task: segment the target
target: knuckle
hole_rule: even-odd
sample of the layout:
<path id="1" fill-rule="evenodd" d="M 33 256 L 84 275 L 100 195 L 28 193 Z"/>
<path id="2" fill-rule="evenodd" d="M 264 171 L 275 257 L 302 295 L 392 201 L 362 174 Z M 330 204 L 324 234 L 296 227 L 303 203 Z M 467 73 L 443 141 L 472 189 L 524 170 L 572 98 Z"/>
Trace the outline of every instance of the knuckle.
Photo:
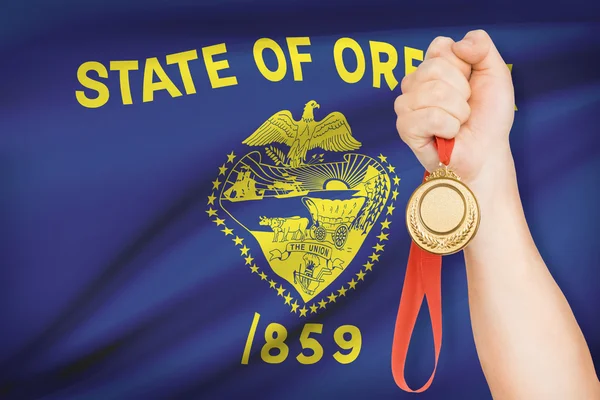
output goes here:
<path id="1" fill-rule="evenodd" d="M 444 49 L 451 47 L 453 41 L 451 38 L 443 36 L 437 36 L 431 43 L 428 50 L 429 55 L 433 57 L 439 56 Z"/>
<path id="2" fill-rule="evenodd" d="M 449 65 L 448 61 L 440 57 L 435 58 L 426 60 L 425 69 L 426 69 L 425 73 L 428 79 L 440 79 L 444 77 L 448 72 Z"/>
<path id="3" fill-rule="evenodd" d="M 423 75 L 428 79 L 438 79 L 441 74 L 441 66 L 439 62 L 440 58 L 432 58 L 434 59 L 429 59 L 423 62 L 421 65 L 423 68 Z"/>
<path id="4" fill-rule="evenodd" d="M 467 35 L 471 37 L 476 42 L 491 41 L 491 37 L 489 35 L 486 30 L 480 29 L 469 31 Z"/>
<path id="5" fill-rule="evenodd" d="M 423 123 L 421 120 L 414 120 L 414 119 L 407 124 L 406 125 L 404 130 L 405 132 L 406 143 L 408 144 L 418 137 L 423 130 L 421 127 Z"/>
<path id="6" fill-rule="evenodd" d="M 406 143 L 407 143 L 408 139 L 407 138 L 408 134 L 404 118 L 400 117 L 397 117 L 396 123 L 396 127 L 399 135 L 402 141 Z"/>
<path id="7" fill-rule="evenodd" d="M 440 80 L 436 80 L 432 82 L 431 87 L 429 91 L 429 95 L 430 95 L 433 102 L 438 103 L 444 101 L 448 96 L 448 88 L 446 83 Z"/>
<path id="8" fill-rule="evenodd" d="M 470 105 L 465 100 L 463 108 L 463 114 L 461 115 L 460 122 L 462 124 L 466 122 L 467 122 L 470 117 L 471 111 Z"/>
<path id="9" fill-rule="evenodd" d="M 489 38 L 490 37 L 486 30 L 480 29 L 476 29 L 478 30 L 474 30 L 475 33 L 480 36 L 485 38 Z"/>
<path id="10" fill-rule="evenodd" d="M 450 138 L 455 136 L 460 128 L 460 122 L 445 111 L 439 108 L 432 108 L 429 113 L 428 119 L 429 121 L 429 127 L 430 133 L 442 136 L 446 138 Z"/>
<path id="11" fill-rule="evenodd" d="M 429 123 L 431 129 L 436 132 L 440 131 L 444 126 L 446 121 L 446 117 L 444 111 L 439 108 L 433 107 L 428 110 L 428 116 L 427 116 Z"/>
<path id="12" fill-rule="evenodd" d="M 402 93 L 406 93 L 408 89 L 409 85 L 409 75 L 405 75 L 402 80 L 400 84 L 401 91 Z"/>
<path id="13" fill-rule="evenodd" d="M 394 109 L 395 113 L 399 115 L 405 111 L 405 107 L 404 103 L 405 103 L 404 99 L 405 99 L 404 95 L 401 95 L 397 97 L 394 102 Z"/>
<path id="14" fill-rule="evenodd" d="M 451 37 L 441 36 L 437 36 L 432 43 L 435 43 L 436 46 L 441 47 L 447 47 L 451 46 L 452 43 L 454 43 L 453 39 L 449 38 Z"/>
<path id="15" fill-rule="evenodd" d="M 464 95 L 467 101 L 470 98 L 472 94 L 471 87 L 468 81 L 465 78 L 466 83 L 463 84 L 464 91 Z"/>
<path id="16" fill-rule="evenodd" d="M 448 130 L 451 135 L 451 137 L 453 137 L 457 135 L 459 131 L 461 126 L 461 122 L 455 118 L 450 118 L 450 121 L 448 126 Z"/>

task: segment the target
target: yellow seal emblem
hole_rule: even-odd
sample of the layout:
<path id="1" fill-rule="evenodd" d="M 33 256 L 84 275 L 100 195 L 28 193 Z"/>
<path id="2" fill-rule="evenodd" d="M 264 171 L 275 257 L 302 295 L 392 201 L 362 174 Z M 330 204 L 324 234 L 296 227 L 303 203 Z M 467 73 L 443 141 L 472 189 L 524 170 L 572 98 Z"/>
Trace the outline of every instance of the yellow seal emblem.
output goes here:
<path id="1" fill-rule="evenodd" d="M 331 112 L 321 120 L 315 120 L 314 111 L 320 106 L 313 100 L 305 104 L 302 116 L 297 122 L 288 110 L 278 111 L 263 123 L 241 143 L 255 148 L 239 158 L 233 151 L 219 170 L 219 177 L 214 181 L 207 214 L 240 251 L 247 267 L 269 285 L 292 311 L 302 316 L 324 309 L 355 287 L 372 269 L 384 251 L 391 223 L 388 219 L 393 213 L 400 179 L 395 173 L 395 169 L 381 153 L 377 158 L 353 152 L 363 145 L 353 136 L 347 118 L 339 112 Z M 269 268 L 259 266 L 261 257 L 250 248 L 256 242 Z M 368 237 L 374 242 L 374 247 L 361 252 L 362 245 Z M 351 268 L 354 258 L 360 253 L 364 260 Z M 251 239 L 238 232 L 236 225 L 251 235 Z M 339 285 L 332 286 L 339 278 L 343 279 Z M 369 235 L 375 229 L 376 233 Z"/>

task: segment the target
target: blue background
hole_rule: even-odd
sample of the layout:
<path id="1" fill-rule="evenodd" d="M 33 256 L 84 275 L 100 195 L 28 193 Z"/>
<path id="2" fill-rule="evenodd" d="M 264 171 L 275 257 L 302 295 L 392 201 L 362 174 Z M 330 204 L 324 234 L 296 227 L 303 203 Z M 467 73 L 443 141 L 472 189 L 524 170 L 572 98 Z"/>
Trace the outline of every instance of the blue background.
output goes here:
<path id="1" fill-rule="evenodd" d="M 403 76 L 403 45 L 425 50 L 438 34 L 460 39 L 469 29 L 484 28 L 490 33 L 507 63 L 512 63 L 518 109 L 511 137 L 523 202 L 532 234 L 549 268 L 568 299 L 593 354 L 597 371 L 600 367 L 600 271 L 600 249 L 598 245 L 600 148 L 600 15 L 598 2 L 577 0 L 562 3 L 440 1 L 435 2 L 365 1 L 355 4 L 345 1 L 212 1 L 25 1 L 0 3 L 0 397 L 57 399 L 222 398 L 254 396 L 264 398 L 410 398 L 393 384 L 390 366 L 392 336 L 410 242 L 405 230 L 402 209 L 423 175 L 421 166 L 396 134 L 393 101 L 400 89 L 372 88 L 369 62 L 364 80 L 352 86 L 343 82 L 334 70 L 332 46 L 339 37 L 350 36 L 362 45 L 368 60 L 368 40 L 391 42 L 399 51 L 398 81 Z M 206 217 L 206 197 L 228 152 L 247 153 L 241 142 L 273 112 L 289 108 L 298 119 L 304 102 L 318 100 L 317 120 L 334 110 L 345 114 L 366 155 L 387 154 L 402 179 L 388 247 L 372 273 L 341 301 L 309 320 L 291 314 L 274 292 L 248 271 L 232 244 Z M 77 67 L 85 61 L 140 60 L 211 45 L 226 42 L 231 74 L 238 76 L 238 86 L 211 90 L 202 61 L 191 63 L 197 94 L 173 99 L 162 91 L 152 103 L 141 103 L 141 71 L 131 74 L 134 105 L 122 106 L 115 72 L 110 76 L 110 103 L 96 110 L 84 109 L 75 99 Z M 491 399 L 478 361 L 470 327 L 464 264 L 461 254 L 444 258 L 443 279 L 444 338 L 439 367 L 432 386 L 420 399 Z M 286 36 L 311 36 L 312 63 L 303 65 L 304 82 L 294 82 L 290 71 L 282 82 L 270 83 L 260 75 L 253 62 L 252 45 L 259 37 L 270 37 L 283 45 Z M 433 364 L 433 349 L 429 323 L 421 317 L 409 353 L 407 380 L 415 388 L 427 380 Z M 289 331 L 290 356 L 280 365 L 267 365 L 260 358 L 260 341 L 267 323 L 281 322 Z M 301 366 L 295 359 L 301 327 L 307 322 L 323 322 L 324 358 L 315 365 Z M 337 349 L 332 339 L 334 329 L 343 324 L 358 325 L 363 335 L 362 353 L 354 363 L 343 366 L 330 357 Z M 245 367 L 239 362 L 254 312 L 262 314 L 250 363 Z M 171 76 L 178 76 L 176 67 L 167 69 Z"/>

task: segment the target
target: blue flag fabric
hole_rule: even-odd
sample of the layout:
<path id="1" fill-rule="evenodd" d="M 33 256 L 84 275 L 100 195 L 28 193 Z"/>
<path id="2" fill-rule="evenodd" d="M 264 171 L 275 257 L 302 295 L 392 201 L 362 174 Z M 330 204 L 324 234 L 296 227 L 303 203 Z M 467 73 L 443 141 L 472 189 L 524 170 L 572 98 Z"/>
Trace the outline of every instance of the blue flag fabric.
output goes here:
<path id="1" fill-rule="evenodd" d="M 528 2 L 455 2 L 409 3 L 375 0 L 354 3 L 338 1 L 171 1 L 23 1 L 4 6 L 0 18 L 0 350 L 0 399 L 303 398 L 410 398 L 393 381 L 390 366 L 392 335 L 410 243 L 403 216 L 406 203 L 424 171 L 396 134 L 393 101 L 400 93 L 400 80 L 418 65 L 429 43 L 439 34 L 459 40 L 469 29 L 487 29 L 513 73 L 517 110 L 511 140 L 523 202 L 532 233 L 547 265 L 567 297 L 585 335 L 598 371 L 600 357 L 598 212 L 600 157 L 600 32 L 598 4 L 576 0 L 565 5 Z M 478 361 L 470 327 L 464 264 L 461 254 L 444 257 L 443 282 L 444 340 L 435 382 L 422 399 L 482 399 L 491 397 Z M 428 378 L 434 362 L 431 330 L 423 309 L 412 340 L 407 363 L 407 381 L 416 388 Z"/>

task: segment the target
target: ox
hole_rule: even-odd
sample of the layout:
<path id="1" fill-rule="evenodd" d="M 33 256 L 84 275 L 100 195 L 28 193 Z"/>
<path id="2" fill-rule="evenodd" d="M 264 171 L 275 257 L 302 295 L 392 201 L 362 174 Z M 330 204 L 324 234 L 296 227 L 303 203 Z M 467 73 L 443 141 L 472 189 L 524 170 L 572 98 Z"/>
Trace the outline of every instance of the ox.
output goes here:
<path id="1" fill-rule="evenodd" d="M 309 219 L 297 216 L 282 218 L 281 217 L 269 218 L 262 216 L 260 218 L 259 225 L 268 226 L 274 231 L 273 243 L 278 241 L 283 242 L 288 240 L 287 238 L 288 234 L 292 233 L 292 240 L 299 240 L 303 241 L 305 237 L 305 232 L 309 223 Z M 281 232 L 281 238 L 279 239 Z"/>

